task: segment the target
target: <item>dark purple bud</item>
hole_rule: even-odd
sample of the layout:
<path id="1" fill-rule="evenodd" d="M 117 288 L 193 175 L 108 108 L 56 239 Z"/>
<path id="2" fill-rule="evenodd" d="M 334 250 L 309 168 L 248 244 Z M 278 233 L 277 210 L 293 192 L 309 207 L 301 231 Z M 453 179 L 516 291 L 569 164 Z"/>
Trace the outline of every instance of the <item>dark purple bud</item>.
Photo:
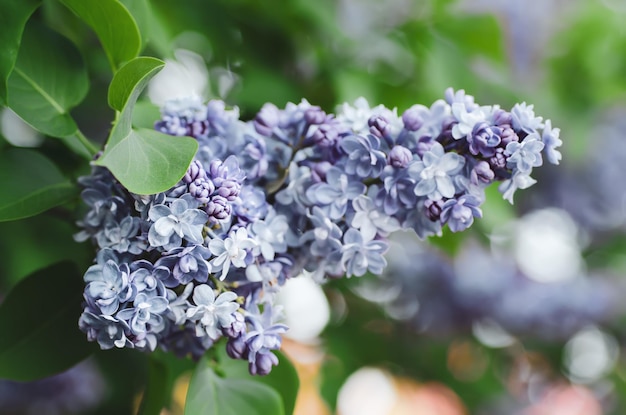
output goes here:
<path id="1" fill-rule="evenodd" d="M 229 338 L 229 339 L 226 345 L 226 349 L 227 353 L 231 358 L 236 359 L 247 359 L 249 351 L 247 345 L 242 336 L 235 338 Z"/>
<path id="2" fill-rule="evenodd" d="M 492 170 L 500 169 L 504 169 L 506 166 L 506 157 L 504 154 L 504 149 L 502 148 L 497 148 L 495 154 L 489 159 L 489 163 L 492 168 Z"/>
<path id="3" fill-rule="evenodd" d="M 324 182 L 326 179 L 326 174 L 329 169 L 333 166 L 330 162 L 323 161 L 321 162 L 315 163 L 310 166 L 312 175 L 314 182 Z"/>
<path id="4" fill-rule="evenodd" d="M 391 126 L 390 126 L 388 121 L 383 116 L 377 115 L 371 116 L 368 121 L 368 124 L 370 128 L 370 133 L 371 133 L 379 138 L 383 138 L 390 135 L 391 130 Z"/>
<path id="5" fill-rule="evenodd" d="M 200 161 L 194 160 L 190 165 L 185 174 L 183 178 L 183 181 L 188 184 L 193 182 L 198 179 L 203 179 L 207 177 L 206 172 L 203 167 Z"/>
<path id="6" fill-rule="evenodd" d="M 264 376 L 270 373 L 273 366 L 278 365 L 279 362 L 277 357 L 269 351 L 264 353 L 260 352 L 256 354 L 256 358 L 255 361 L 249 363 L 249 372 L 253 375 L 257 375 Z"/>
<path id="7" fill-rule="evenodd" d="M 438 139 L 440 142 L 448 140 L 453 140 L 452 130 L 454 126 L 454 125 L 458 123 L 454 117 L 452 116 L 448 116 L 443 120 L 442 125 L 442 131 Z"/>
<path id="8" fill-rule="evenodd" d="M 311 125 L 315 125 L 322 124 L 326 119 L 326 113 L 317 106 L 311 106 L 306 110 L 304 114 L 304 118 L 307 123 Z"/>
<path id="9" fill-rule="evenodd" d="M 406 168 L 409 163 L 412 160 L 413 156 L 410 150 L 404 146 L 396 145 L 390 151 L 388 155 L 388 161 L 393 167 L 398 168 Z"/>
<path id="10" fill-rule="evenodd" d="M 228 179 L 222 181 L 221 186 L 217 190 L 217 194 L 221 196 L 229 201 L 233 201 L 237 198 L 239 194 L 241 189 L 241 185 L 236 181 Z"/>
<path id="11" fill-rule="evenodd" d="M 229 202 L 223 197 L 219 195 L 214 195 L 211 199 L 207 204 L 205 210 L 208 215 L 210 220 L 217 221 L 224 220 L 230 217 L 231 211 L 231 206 Z"/>
<path id="12" fill-rule="evenodd" d="M 274 105 L 270 103 L 266 103 L 261 109 L 255 118 L 254 123 L 255 128 L 258 133 L 262 135 L 267 137 L 271 137 L 273 129 L 279 124 L 280 116 L 280 110 Z"/>
<path id="13" fill-rule="evenodd" d="M 443 201 L 439 200 L 440 201 L 435 201 L 428 199 L 424 204 L 426 216 L 432 221 L 439 221 L 440 217 L 442 211 Z"/>
<path id="14" fill-rule="evenodd" d="M 476 155 L 480 154 L 485 157 L 492 157 L 495 153 L 495 147 L 501 143 L 501 136 L 502 131 L 499 127 L 492 126 L 485 122 L 480 122 L 475 125 L 471 134 L 466 137 L 469 144 L 469 150 L 471 154 Z"/>
<path id="15" fill-rule="evenodd" d="M 507 125 L 509 128 L 512 122 L 512 117 L 510 113 L 501 109 L 499 109 L 494 113 L 493 118 L 493 124 L 504 129 Z"/>
<path id="16" fill-rule="evenodd" d="M 323 147 L 330 147 L 335 145 L 338 137 L 338 133 L 336 129 L 333 125 L 329 124 L 322 124 L 316 129 L 310 137 L 313 142 L 317 145 Z"/>
<path id="17" fill-rule="evenodd" d="M 195 121 L 191 123 L 187 126 L 187 135 L 196 138 L 206 136 L 208 132 L 209 124 L 208 120 L 204 120 L 200 121 Z"/>
<path id="18" fill-rule="evenodd" d="M 198 178 L 193 182 L 189 184 L 189 191 L 192 196 L 202 203 L 207 203 L 215 190 L 215 186 L 211 180 L 207 178 L 203 179 Z"/>
<path id="19" fill-rule="evenodd" d="M 432 149 L 433 145 L 434 145 L 435 141 L 431 139 L 432 138 L 427 136 L 419 139 L 418 143 L 416 145 L 416 153 L 421 157 L 419 158 L 423 158 L 424 154 Z"/>
<path id="20" fill-rule="evenodd" d="M 479 161 L 476 165 L 472 170 L 470 174 L 470 178 L 472 183 L 477 185 L 480 183 L 488 184 L 494 181 L 495 173 L 491 169 L 489 165 L 486 161 Z"/>
<path id="21" fill-rule="evenodd" d="M 242 334 L 246 331 L 246 326 L 245 319 L 242 313 L 236 312 L 233 313 L 234 319 L 233 323 L 229 326 L 222 329 L 224 335 L 232 339 L 240 338 Z"/>
<path id="22" fill-rule="evenodd" d="M 510 125 L 504 125 L 506 126 L 502 128 L 501 139 L 501 145 L 502 147 L 506 147 L 509 143 L 514 141 L 517 142 L 519 141 L 519 137 L 511 127 Z"/>
<path id="23" fill-rule="evenodd" d="M 402 120 L 404 124 L 405 129 L 411 131 L 416 131 L 420 129 L 423 124 L 423 120 L 420 115 L 417 109 L 411 107 L 404 112 L 402 116 Z"/>

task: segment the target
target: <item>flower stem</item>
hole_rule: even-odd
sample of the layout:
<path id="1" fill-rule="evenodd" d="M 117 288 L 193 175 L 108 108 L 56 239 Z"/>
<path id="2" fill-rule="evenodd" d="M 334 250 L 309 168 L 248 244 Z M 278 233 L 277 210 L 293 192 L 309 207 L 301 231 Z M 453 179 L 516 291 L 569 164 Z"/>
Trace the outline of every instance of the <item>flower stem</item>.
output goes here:
<path id="1" fill-rule="evenodd" d="M 93 155 L 94 155 L 99 151 L 98 147 L 97 147 L 79 130 L 77 130 L 75 134 L 75 135 L 84 147 Z"/>

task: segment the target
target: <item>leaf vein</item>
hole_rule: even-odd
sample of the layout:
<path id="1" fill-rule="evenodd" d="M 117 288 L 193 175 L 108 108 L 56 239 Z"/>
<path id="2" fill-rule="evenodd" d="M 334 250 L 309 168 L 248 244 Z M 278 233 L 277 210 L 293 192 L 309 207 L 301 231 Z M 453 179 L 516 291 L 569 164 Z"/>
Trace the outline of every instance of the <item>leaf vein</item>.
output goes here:
<path id="1" fill-rule="evenodd" d="M 56 111 L 61 115 L 66 114 L 66 110 L 50 95 L 46 92 L 42 86 L 41 86 L 25 73 L 16 66 L 13 70 L 20 76 L 36 90 L 45 100 L 49 102 Z"/>

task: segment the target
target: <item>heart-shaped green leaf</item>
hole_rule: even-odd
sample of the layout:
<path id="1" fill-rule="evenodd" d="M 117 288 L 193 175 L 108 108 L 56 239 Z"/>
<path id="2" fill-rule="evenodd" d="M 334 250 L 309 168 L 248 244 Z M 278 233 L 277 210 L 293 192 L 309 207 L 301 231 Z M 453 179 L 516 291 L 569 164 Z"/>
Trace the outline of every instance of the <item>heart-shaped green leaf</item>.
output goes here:
<path id="1" fill-rule="evenodd" d="M 6 221 L 24 218 L 36 215 L 46 210 L 72 200 L 78 195 L 78 188 L 64 177 L 54 164 L 42 155 L 32 150 L 20 149 L 11 149 L 0 152 L 0 197 L 0 221 Z"/>
<path id="2" fill-rule="evenodd" d="M 77 322 L 80 315 L 80 305 L 82 300 L 83 284 L 80 274 L 72 262 L 61 262 L 36 272 L 22 280 L 10 291 L 0 308 L 0 377 L 20 381 L 29 381 L 49 376 L 64 371 L 87 357 L 93 350 L 93 345 L 87 342 L 84 334 L 79 331 Z"/>
<path id="3" fill-rule="evenodd" d="M 121 183 L 130 191 L 137 194 L 154 194 L 168 189 L 181 179 L 185 173 L 198 147 L 197 141 L 188 137 L 174 137 L 157 132 L 153 130 L 143 129 L 133 130 L 119 140 L 118 144 L 110 148 L 96 163 L 108 168 Z"/>
<path id="4" fill-rule="evenodd" d="M 30 16 L 42 1 L 40 0 L 1 1 L 0 4 L 0 36 L 0 103 L 5 104 L 7 95 L 7 80 L 9 75 L 13 69 L 18 53 L 20 43 L 25 25 Z"/>
<path id="5" fill-rule="evenodd" d="M 167 190 L 179 181 L 185 173 L 198 148 L 197 140 L 189 137 L 174 137 L 147 129 L 132 129 L 132 114 L 138 97 L 149 81 L 163 66 L 163 62 L 153 58 L 139 57 L 124 65 L 116 74 L 110 85 L 108 97 L 111 107 L 121 112 L 118 117 L 109 137 L 103 155 L 94 163 L 108 168 L 114 175 L 129 191 L 139 194 L 152 194 Z"/>
<path id="6" fill-rule="evenodd" d="M 141 47 L 141 37 L 136 21 L 124 5 L 117 0 L 60 0 L 90 26 L 96 33 L 100 41 L 112 67 L 115 72 L 124 62 L 129 61 L 137 56 Z"/>
<path id="7" fill-rule="evenodd" d="M 30 125 L 44 134 L 56 137 L 66 137 L 76 133 L 78 129 L 69 111 L 83 100 L 89 88 L 88 79 L 80 54 L 71 43 L 56 33 L 39 26 L 28 25 L 25 31 L 15 67 L 8 80 L 8 106 Z"/>
<path id="8" fill-rule="evenodd" d="M 272 388 L 251 378 L 247 379 L 224 377 L 219 377 L 213 370 L 209 361 L 205 358 L 199 361 L 191 380 L 187 395 L 184 415 L 239 415 L 243 414 L 250 415 L 284 415 L 284 408 L 279 394 Z"/>

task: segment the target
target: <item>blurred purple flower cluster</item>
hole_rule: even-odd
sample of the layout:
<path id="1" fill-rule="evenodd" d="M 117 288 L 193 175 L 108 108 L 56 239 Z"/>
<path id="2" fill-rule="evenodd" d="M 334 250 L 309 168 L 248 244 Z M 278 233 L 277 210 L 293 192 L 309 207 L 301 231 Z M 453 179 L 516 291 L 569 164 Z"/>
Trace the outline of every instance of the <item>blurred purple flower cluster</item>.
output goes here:
<path id="1" fill-rule="evenodd" d="M 566 340 L 583 328 L 609 321 L 622 311 L 621 298 L 625 288 L 608 275 L 599 272 L 581 273 L 560 280 L 540 281 L 527 274 L 511 252 L 492 252 L 471 239 L 463 244 L 453 259 L 407 234 L 395 234 L 388 255 L 389 265 L 381 278 L 362 282 L 356 288 L 357 295 L 381 305 L 390 316 L 408 323 L 418 331 L 438 335 L 469 331 L 480 326 L 498 327 L 511 335 L 548 340 Z"/>

